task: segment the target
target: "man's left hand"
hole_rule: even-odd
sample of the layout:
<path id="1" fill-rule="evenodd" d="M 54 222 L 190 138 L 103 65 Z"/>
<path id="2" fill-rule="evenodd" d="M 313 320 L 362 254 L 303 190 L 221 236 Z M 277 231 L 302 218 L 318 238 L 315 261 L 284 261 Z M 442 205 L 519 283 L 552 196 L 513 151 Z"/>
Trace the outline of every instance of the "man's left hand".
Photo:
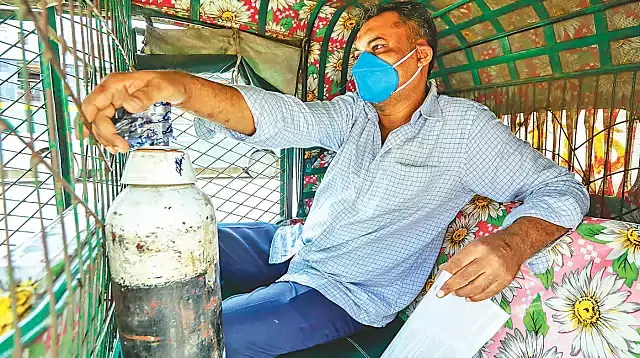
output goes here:
<path id="1" fill-rule="evenodd" d="M 517 252 L 507 243 L 513 239 L 509 233 L 499 232 L 489 236 L 480 238 L 470 243 L 440 268 L 452 274 L 451 278 L 444 284 L 438 293 L 438 297 L 443 297 L 451 293 L 461 297 L 465 297 L 470 301 L 480 301 L 494 296 L 507 287 L 517 275 L 526 258 L 522 253 Z"/>

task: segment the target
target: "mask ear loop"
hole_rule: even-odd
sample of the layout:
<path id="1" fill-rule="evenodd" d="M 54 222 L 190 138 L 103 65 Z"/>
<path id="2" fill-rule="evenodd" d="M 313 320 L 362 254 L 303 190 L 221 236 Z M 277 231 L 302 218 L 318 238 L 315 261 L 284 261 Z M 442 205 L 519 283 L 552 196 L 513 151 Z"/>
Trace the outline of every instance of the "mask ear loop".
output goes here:
<path id="1" fill-rule="evenodd" d="M 392 66 L 394 68 L 399 65 L 401 64 L 408 59 L 411 55 L 417 51 L 417 48 L 414 49 L 414 50 L 409 53 L 403 58 L 397 62 Z"/>
<path id="2" fill-rule="evenodd" d="M 419 66 L 417 70 L 412 77 L 396 90 L 394 93 L 398 92 L 402 90 L 414 80 L 418 75 L 424 66 Z"/>

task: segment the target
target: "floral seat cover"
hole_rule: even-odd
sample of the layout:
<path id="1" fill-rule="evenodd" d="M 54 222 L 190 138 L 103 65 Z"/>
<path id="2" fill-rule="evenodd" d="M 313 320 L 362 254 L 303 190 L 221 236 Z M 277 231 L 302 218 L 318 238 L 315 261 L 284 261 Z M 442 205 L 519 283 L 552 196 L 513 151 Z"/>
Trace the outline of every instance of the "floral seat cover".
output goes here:
<path id="1" fill-rule="evenodd" d="M 492 300 L 512 316 L 504 326 L 474 357 L 519 358 L 556 358 L 573 356 L 592 358 L 617 357 L 640 357 L 640 287 L 638 283 L 638 266 L 640 262 L 640 239 L 638 235 L 639 225 L 604 219 L 585 218 L 581 225 L 538 254 L 529 264 L 523 266 L 514 281 Z M 446 262 L 457 252 L 474 239 L 492 234 L 499 229 L 504 219 L 517 203 L 501 204 L 482 197 L 477 197 L 464 207 L 447 229 L 437 264 L 423 290 L 413 303 L 399 315 L 404 319 L 408 318 L 431 285 L 438 271 L 437 266 Z"/>

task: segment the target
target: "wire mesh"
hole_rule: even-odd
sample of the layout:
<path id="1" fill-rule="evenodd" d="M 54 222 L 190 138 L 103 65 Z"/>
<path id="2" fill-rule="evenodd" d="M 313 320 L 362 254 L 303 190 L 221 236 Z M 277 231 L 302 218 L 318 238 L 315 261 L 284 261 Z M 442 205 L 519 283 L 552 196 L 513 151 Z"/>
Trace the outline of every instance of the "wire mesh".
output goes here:
<path id="1" fill-rule="evenodd" d="M 216 210 L 217 220 L 221 222 L 250 222 L 254 221 L 271 222 L 279 222 L 284 216 L 285 191 L 281 189 L 281 170 L 280 161 L 281 153 L 256 149 L 218 133 L 213 139 L 203 140 L 197 138 L 193 124 L 194 116 L 177 108 L 172 108 L 172 123 L 175 135 L 175 144 L 185 149 L 193 162 L 198 179 L 197 186 L 210 196 Z M 198 76 L 222 83 L 238 83 L 239 78 L 231 72 L 224 73 L 203 73 Z"/>
<path id="2" fill-rule="evenodd" d="M 17 7 L 2 7 L 0 22 L 0 257 L 0 356 L 93 356 L 104 357 L 112 352 L 116 334 L 109 294 L 108 266 L 102 242 L 104 238 L 103 223 L 107 208 L 121 189 L 118 181 L 125 157 L 109 155 L 91 139 L 78 141 L 71 139 L 75 121 L 83 99 L 109 72 L 129 70 L 134 51 L 130 2 L 118 0 L 97 1 L 41 2 L 37 5 L 22 0 Z"/>
<path id="3" fill-rule="evenodd" d="M 575 173 L 588 188 L 592 199 L 590 216 L 617 219 L 640 223 L 640 128 L 638 124 L 640 117 L 640 74 L 637 70 L 625 72 L 617 71 L 600 75 L 569 77 L 564 79 L 548 80 L 513 86 L 504 86 L 461 92 L 461 96 L 479 101 L 491 108 L 515 134 L 551 159 Z"/>

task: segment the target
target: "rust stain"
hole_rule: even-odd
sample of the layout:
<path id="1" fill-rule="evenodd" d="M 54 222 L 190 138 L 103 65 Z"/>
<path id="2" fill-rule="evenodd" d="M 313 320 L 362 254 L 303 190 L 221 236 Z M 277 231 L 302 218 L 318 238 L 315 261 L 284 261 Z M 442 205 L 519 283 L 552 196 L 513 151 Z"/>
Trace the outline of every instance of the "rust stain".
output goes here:
<path id="1" fill-rule="evenodd" d="M 203 324 L 200 324 L 197 328 L 197 330 L 202 332 L 202 338 L 205 339 L 209 338 L 213 336 L 213 331 L 211 327 L 207 325 Z"/>
<path id="2" fill-rule="evenodd" d="M 182 325 L 183 330 L 186 332 L 190 331 L 194 324 L 195 319 L 195 315 L 193 311 L 192 307 L 185 307 L 183 303 L 181 303 L 180 306 L 180 310 Z"/>
<path id="3" fill-rule="evenodd" d="M 137 248 L 138 252 L 142 252 L 144 249 L 144 245 L 140 242 L 139 241 L 136 245 L 136 250 Z"/>
<path id="4" fill-rule="evenodd" d="M 157 312 L 159 307 L 161 306 L 161 303 L 159 301 L 155 300 L 151 300 L 149 303 L 149 311 L 150 315 L 154 316 Z"/>
<path id="5" fill-rule="evenodd" d="M 131 335 L 123 333 L 120 334 L 126 338 L 132 340 L 136 340 L 150 342 L 158 342 L 162 339 L 159 337 L 149 336 Z"/>
<path id="6" fill-rule="evenodd" d="M 217 299 L 216 297 L 212 297 L 209 302 L 205 305 L 205 310 L 209 310 L 213 309 L 216 305 L 217 303 Z"/>
<path id="7" fill-rule="evenodd" d="M 117 237 L 117 236 L 113 231 L 111 235 L 112 241 L 113 244 L 114 242 L 114 245 Z"/>

